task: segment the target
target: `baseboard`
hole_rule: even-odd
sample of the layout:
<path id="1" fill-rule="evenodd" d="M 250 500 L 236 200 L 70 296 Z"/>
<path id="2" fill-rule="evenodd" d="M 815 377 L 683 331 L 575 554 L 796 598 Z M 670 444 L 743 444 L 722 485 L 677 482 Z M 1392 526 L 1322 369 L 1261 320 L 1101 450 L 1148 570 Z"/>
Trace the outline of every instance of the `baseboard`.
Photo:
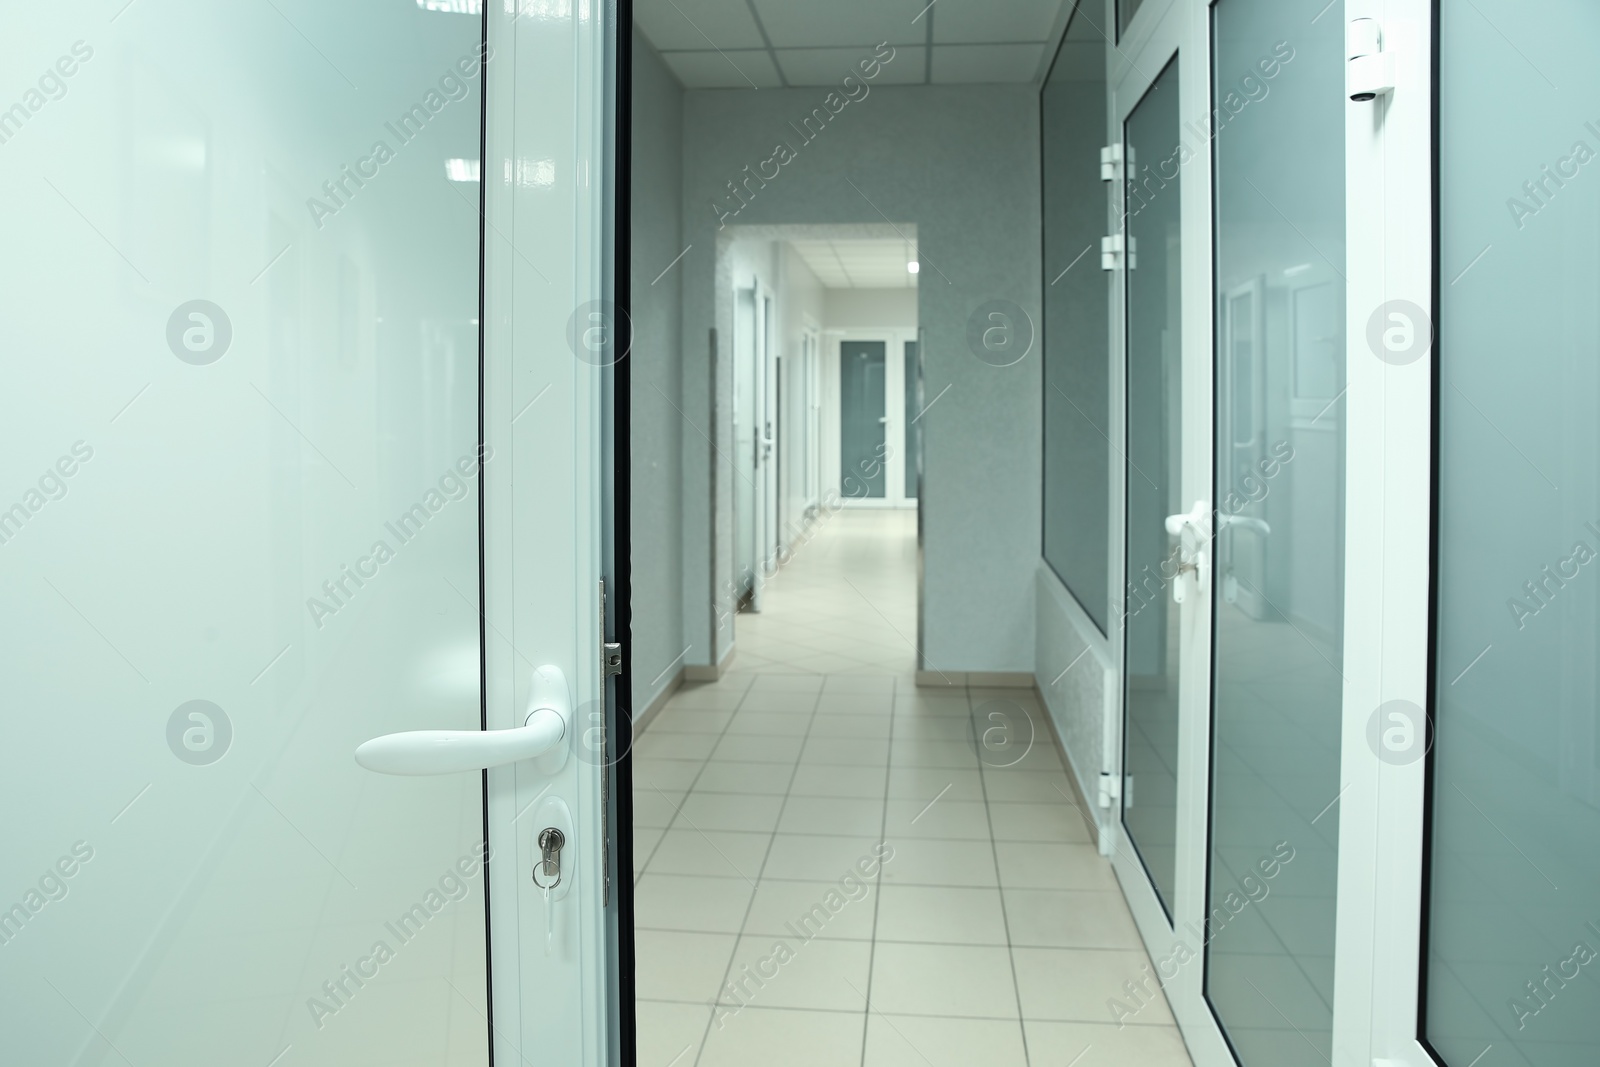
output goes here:
<path id="1" fill-rule="evenodd" d="M 734 660 L 736 653 L 736 648 L 730 648 L 719 663 L 708 665 L 686 665 L 683 669 L 683 680 L 690 682 L 716 682 L 727 672 Z"/>
<path id="2" fill-rule="evenodd" d="M 660 690 L 643 711 L 632 717 L 632 731 L 635 737 L 646 729 L 670 699 L 684 684 L 687 679 L 687 671 L 691 668 L 681 667 L 674 674 L 670 681 Z"/>
<path id="3" fill-rule="evenodd" d="M 1034 676 L 1031 672 L 958 672 L 919 669 L 914 677 L 918 687 L 945 688 L 952 686 L 965 686 L 979 688 L 1010 688 L 1029 689 L 1037 687 Z"/>

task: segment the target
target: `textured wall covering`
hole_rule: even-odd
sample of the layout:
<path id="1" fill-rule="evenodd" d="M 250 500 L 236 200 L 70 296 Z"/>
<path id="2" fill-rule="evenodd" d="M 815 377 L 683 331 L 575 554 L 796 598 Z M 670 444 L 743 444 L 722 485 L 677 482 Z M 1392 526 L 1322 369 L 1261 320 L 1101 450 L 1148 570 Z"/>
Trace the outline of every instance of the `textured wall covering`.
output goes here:
<path id="1" fill-rule="evenodd" d="M 633 693 L 636 709 L 643 709 L 672 678 L 672 671 L 658 679 L 684 648 L 682 610 L 684 596 L 682 495 L 678 486 L 686 427 L 673 405 L 680 394 L 682 374 L 681 275 L 675 270 L 651 285 L 658 272 L 681 251 L 682 89 L 652 48 L 637 32 L 633 40 L 633 146 L 631 312 L 635 340 L 631 350 L 632 468 Z"/>
<path id="2" fill-rule="evenodd" d="M 1041 563 L 1037 566 L 1037 643 L 1035 677 L 1085 798 L 1094 806 L 1104 757 L 1106 700 L 1116 700 L 1117 676 L 1110 658 L 1109 646 L 1049 567 Z M 1094 808 L 1095 823 L 1104 830 L 1115 816 L 1111 811 Z"/>
<path id="3" fill-rule="evenodd" d="M 1040 530 L 1040 363 L 1037 347 L 1016 365 L 998 368 L 975 357 L 967 342 L 967 321 L 985 300 L 1006 299 L 1020 305 L 1037 323 L 1040 294 L 1037 91 L 1034 86 L 873 86 L 868 94 L 829 115 L 827 90 L 691 91 L 685 95 L 684 243 L 695 246 L 683 262 L 685 366 L 681 402 L 685 417 L 699 428 L 713 426 L 708 330 L 718 329 L 716 385 L 720 405 L 730 402 L 731 290 L 717 280 L 714 252 L 736 225 L 872 223 L 916 224 L 922 267 L 919 292 L 927 400 L 939 399 L 922 419 L 925 443 L 923 647 L 928 665 L 945 670 L 1026 671 L 1034 667 L 1034 586 Z M 688 662 L 707 663 L 714 622 L 707 592 L 727 586 L 731 556 L 720 551 L 716 576 L 710 575 L 711 467 L 705 447 L 684 447 L 685 643 L 694 643 Z M 718 473 L 717 542 L 725 546 L 732 534 L 730 474 Z M 771 179 L 774 158 L 780 144 L 794 153 Z M 827 118 L 806 132 L 802 122 L 818 108 Z M 724 425 L 715 444 L 726 455 L 733 444 Z M 737 180 L 744 193 L 743 207 L 728 185 Z M 703 443 L 693 430 L 684 440 Z"/>

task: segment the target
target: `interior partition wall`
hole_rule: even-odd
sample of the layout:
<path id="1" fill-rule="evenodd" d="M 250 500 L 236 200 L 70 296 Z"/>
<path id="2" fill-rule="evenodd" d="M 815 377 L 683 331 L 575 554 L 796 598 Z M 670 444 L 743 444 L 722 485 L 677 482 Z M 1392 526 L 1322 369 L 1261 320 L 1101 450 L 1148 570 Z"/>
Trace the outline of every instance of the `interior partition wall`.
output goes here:
<path id="1" fill-rule="evenodd" d="M 1218 0 L 1211 9 L 1215 264 L 1215 483 L 1211 783 L 1208 853 L 1205 995 L 1240 1063 L 1249 1067 L 1315 1067 L 1331 1057 L 1343 638 L 1345 186 L 1343 21 L 1333 13 L 1319 18 L 1328 0 Z"/>
<path id="2" fill-rule="evenodd" d="M 1350 121 L 1351 197 L 1381 196 L 1388 216 L 1381 231 L 1351 223 L 1352 255 L 1351 360 L 1351 501 L 1362 478 L 1379 484 L 1362 522 L 1351 522 L 1352 591 L 1363 591 L 1370 635 L 1350 625 L 1350 681 L 1373 679 L 1345 703 L 1344 755 L 1354 773 L 1342 836 L 1335 1054 L 1383 1059 L 1398 1066 L 1571 1067 L 1600 1060 L 1597 965 L 1600 960 L 1600 816 L 1596 791 L 1596 640 L 1600 595 L 1589 580 L 1600 510 L 1596 291 L 1600 286 L 1600 206 L 1584 188 L 1597 148 L 1593 51 L 1600 43 L 1600 16 L 1584 4 L 1445 1 L 1358 7 L 1381 24 L 1384 50 L 1402 58 L 1388 108 Z"/>

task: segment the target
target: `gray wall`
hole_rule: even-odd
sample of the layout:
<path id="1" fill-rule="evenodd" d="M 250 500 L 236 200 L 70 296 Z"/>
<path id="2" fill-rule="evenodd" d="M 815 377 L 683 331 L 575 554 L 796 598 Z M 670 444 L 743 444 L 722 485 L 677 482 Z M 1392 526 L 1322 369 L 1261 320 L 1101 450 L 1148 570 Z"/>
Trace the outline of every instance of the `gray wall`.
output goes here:
<path id="1" fill-rule="evenodd" d="M 718 329 L 717 394 L 723 406 L 731 400 L 729 368 L 730 290 L 717 282 L 711 253 L 737 224 L 915 223 L 922 266 L 919 294 L 928 398 L 950 387 L 924 418 L 924 652 L 928 666 L 944 670 L 1029 671 L 1035 666 L 1033 593 L 1040 529 L 1040 365 L 1037 349 L 1013 367 L 994 367 L 977 359 L 966 343 L 967 320 L 982 302 L 999 297 L 1020 304 L 1037 323 L 1040 298 L 1037 90 L 1034 86 L 872 86 L 867 96 L 848 104 L 808 141 L 796 130 L 802 119 L 823 107 L 828 90 L 692 91 L 685 96 L 684 240 L 695 247 L 683 263 L 685 372 L 681 402 L 687 418 L 700 427 L 712 426 L 707 330 Z M 711 663 L 714 617 L 707 595 L 732 577 L 728 552 L 719 550 L 716 576 L 709 573 L 711 471 L 704 447 L 684 450 L 685 634 L 690 663 Z M 717 540 L 721 546 L 731 537 L 730 474 L 719 460 Z M 782 142 L 796 154 L 770 181 L 747 178 Z M 719 212 L 738 205 L 727 186 L 748 179 L 748 202 L 719 235 Z M 726 456 L 733 446 L 724 423 L 716 446 Z"/>
<path id="2" fill-rule="evenodd" d="M 642 35 L 633 34 L 633 150 L 631 304 L 634 343 L 629 355 L 631 379 L 633 650 L 632 674 L 635 711 L 642 711 L 674 675 L 657 678 L 684 649 L 682 603 L 685 595 L 682 493 L 678 484 L 686 430 L 674 405 L 680 393 L 682 377 L 682 263 L 653 285 L 651 280 L 683 250 L 681 203 L 683 89 Z"/>

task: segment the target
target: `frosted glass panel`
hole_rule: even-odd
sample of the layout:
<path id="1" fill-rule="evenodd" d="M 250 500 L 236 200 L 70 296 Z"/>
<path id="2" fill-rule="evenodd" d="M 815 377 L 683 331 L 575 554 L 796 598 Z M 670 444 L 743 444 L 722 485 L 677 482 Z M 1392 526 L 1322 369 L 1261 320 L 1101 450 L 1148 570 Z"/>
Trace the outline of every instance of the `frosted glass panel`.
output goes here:
<path id="1" fill-rule="evenodd" d="M 1098 627 L 1106 632 L 1110 610 L 1111 424 L 1108 302 L 1112 275 L 1099 269 L 1098 243 L 1106 231 L 1105 187 L 1099 169 L 1099 151 L 1105 140 L 1105 71 L 1103 39 L 1081 7 L 1074 15 L 1041 94 L 1041 133 L 1043 264 L 1043 558 Z"/>
<path id="2" fill-rule="evenodd" d="M 1214 142 L 1216 254 L 1216 485 L 1212 787 L 1206 994 L 1243 1067 L 1324 1067 L 1330 1061 L 1342 684 L 1345 216 L 1342 21 L 1318 16 L 1327 0 L 1221 0 L 1213 9 L 1215 98 L 1224 102 Z"/>
<path id="3" fill-rule="evenodd" d="M 1440 66 L 1437 627 L 1432 795 L 1432 873 L 1425 967 L 1425 1036 L 1450 1067 L 1467 1067 L 1492 1044 L 1479 1067 L 1590 1067 L 1600 1059 L 1600 749 L 1597 745 L 1600 592 L 1594 560 L 1600 549 L 1600 192 L 1592 164 L 1600 145 L 1594 101 L 1600 98 L 1600 8 L 1578 0 L 1446 0 L 1441 6 Z"/>
<path id="4" fill-rule="evenodd" d="M 0 872 L 0 1059 L 18 1064 L 479 1066 L 487 1062 L 482 789 L 478 775 L 386 779 L 354 765 L 356 744 L 385 731 L 480 724 L 477 479 L 481 18 L 393 2 L 121 2 L 6 6 L 0 68 L 13 74 L 0 122 L 0 202 L 4 202 L 0 414 L 0 674 L 6 678 L 0 804 L 8 814 Z"/>
<path id="5" fill-rule="evenodd" d="M 1179 607 L 1172 601 L 1168 577 L 1175 574 L 1177 543 L 1165 530 L 1165 517 L 1188 510 L 1181 499 L 1181 362 L 1178 60 L 1172 60 L 1125 122 L 1125 142 L 1136 164 L 1128 169 L 1126 188 L 1126 234 L 1133 256 L 1126 278 L 1127 441 L 1125 454 L 1127 588 L 1122 623 L 1125 629 L 1125 754 L 1122 820 L 1170 915 L 1174 897 L 1179 670 Z"/>

